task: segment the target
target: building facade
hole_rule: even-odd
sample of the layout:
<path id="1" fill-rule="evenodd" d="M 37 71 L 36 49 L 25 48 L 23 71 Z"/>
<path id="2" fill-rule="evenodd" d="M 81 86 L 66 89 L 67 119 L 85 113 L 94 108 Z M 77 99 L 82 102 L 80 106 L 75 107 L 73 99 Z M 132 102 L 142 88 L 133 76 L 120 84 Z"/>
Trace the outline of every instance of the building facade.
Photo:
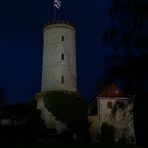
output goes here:
<path id="1" fill-rule="evenodd" d="M 132 98 L 126 97 L 125 96 L 122 91 L 119 90 L 115 85 L 111 84 L 112 85 L 107 86 L 101 93 L 97 95 L 93 101 L 89 106 L 88 111 L 88 119 L 90 127 L 89 128 L 90 135 L 91 141 L 111 141 L 125 143 L 131 143 L 135 144 L 136 140 L 135 137 L 134 126 L 133 113 L 133 109 L 134 103 Z"/>

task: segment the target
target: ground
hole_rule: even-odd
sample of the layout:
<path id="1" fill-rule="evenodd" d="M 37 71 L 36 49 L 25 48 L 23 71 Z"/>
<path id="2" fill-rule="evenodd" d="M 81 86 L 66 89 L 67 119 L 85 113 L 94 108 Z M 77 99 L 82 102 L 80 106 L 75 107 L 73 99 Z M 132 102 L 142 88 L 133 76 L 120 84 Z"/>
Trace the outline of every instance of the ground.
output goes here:
<path id="1" fill-rule="evenodd" d="M 5 146 L 9 147 L 10 145 L 10 148 L 14 147 L 15 148 L 21 148 L 19 147 L 24 148 L 43 148 L 44 146 L 52 148 L 50 147 L 59 147 L 70 148 L 79 147 L 94 148 L 142 148 L 137 146 L 131 145 L 118 144 L 106 143 L 44 143 L 40 142 L 42 143 L 29 143 L 31 144 L 27 143 L 29 144 L 23 143 L 25 144 L 21 143 L 22 144 L 18 143 L 18 144 L 13 143 L 13 144 L 11 143 L 7 144 L 9 143 L 4 144 L 4 143 L 1 145 L 0 146 L 5 147 Z"/>

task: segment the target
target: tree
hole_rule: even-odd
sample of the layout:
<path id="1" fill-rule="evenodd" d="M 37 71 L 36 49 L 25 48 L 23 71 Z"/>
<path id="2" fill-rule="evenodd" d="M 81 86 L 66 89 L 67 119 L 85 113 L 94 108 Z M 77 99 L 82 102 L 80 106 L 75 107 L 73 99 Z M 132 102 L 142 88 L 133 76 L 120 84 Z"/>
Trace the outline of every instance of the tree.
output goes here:
<path id="1" fill-rule="evenodd" d="M 63 122 L 67 125 L 71 132 L 76 132 L 76 133 L 84 136 L 85 133 L 86 135 L 87 125 L 87 110 L 86 105 L 84 99 L 81 95 L 79 95 L 76 93 L 60 91 L 50 91 L 52 92 L 48 92 L 44 99 L 44 101 L 45 105 L 50 112 L 55 116 L 56 116 L 57 120 L 59 120 Z"/>
<path id="2" fill-rule="evenodd" d="M 148 128 L 146 122 L 148 119 L 148 112 L 147 108 L 148 102 L 146 98 L 148 98 L 148 66 L 147 68 L 148 60 L 148 41 L 147 43 L 148 37 L 148 0 L 112 0 L 112 5 L 109 11 L 111 22 L 110 26 L 109 26 L 104 34 L 103 39 L 103 43 L 105 47 L 112 47 L 114 50 L 113 54 L 108 56 L 107 59 L 111 63 L 110 67 L 107 71 L 104 77 L 106 83 L 112 81 L 118 81 L 123 83 L 123 88 L 125 93 L 132 95 L 136 95 L 135 100 L 135 123 L 136 127 L 137 139 L 138 143 L 142 144 L 146 144 L 146 136 L 148 132 Z M 122 54 L 119 54 L 121 50 Z M 143 129 L 139 128 L 143 126 Z M 142 134 L 144 136 L 138 136 Z M 142 121 L 144 122 L 139 122 L 139 120 Z"/>
<path id="3" fill-rule="evenodd" d="M 43 121 L 41 119 L 41 114 L 39 110 L 37 110 L 36 103 L 35 99 L 34 101 L 33 99 L 32 101 L 26 104 L 23 104 L 19 103 L 19 104 L 3 106 L 2 110 L 1 111 L 1 119 L 8 119 L 10 123 L 9 124 L 1 125 L 0 130 L 0 136 L 2 141 L 24 141 L 24 142 L 37 140 L 43 138 L 41 139 L 47 138 L 47 130 L 45 126 Z"/>
<path id="4" fill-rule="evenodd" d="M 101 142 L 114 142 L 115 134 L 115 128 L 111 125 L 110 125 L 107 123 L 103 122 L 101 128 Z"/>
<path id="5" fill-rule="evenodd" d="M 147 43 L 148 29 L 148 1 L 146 0 L 112 0 L 112 6 L 109 11 L 111 21 L 112 21 L 111 25 L 108 27 L 103 37 L 103 41 L 106 45 L 106 43 L 111 44 L 114 49 L 123 49 L 129 54 L 133 52 L 135 53 L 135 49 L 136 51 L 137 49 L 143 52 L 146 50 L 147 53 L 148 41 Z"/>
<path id="6" fill-rule="evenodd" d="M 148 63 L 148 41 L 147 43 L 148 35 L 148 1 L 146 0 L 113 0 L 112 6 L 109 11 L 111 21 L 111 25 L 109 26 L 104 34 L 103 39 L 103 43 L 105 46 L 109 46 L 113 48 L 115 52 L 113 52 L 113 54 L 108 56 L 107 59 L 112 64 L 105 74 L 104 79 L 106 79 L 105 84 L 109 81 L 114 81 L 119 80 L 123 82 L 124 86 L 124 91 L 128 94 L 140 96 L 148 92 L 148 67 L 146 66 Z M 122 51 L 122 54 L 118 55 L 117 54 L 118 51 Z"/>
<path id="7" fill-rule="evenodd" d="M 0 90 L 0 106 L 1 108 L 4 104 L 6 100 L 6 98 L 5 94 L 3 90 Z"/>

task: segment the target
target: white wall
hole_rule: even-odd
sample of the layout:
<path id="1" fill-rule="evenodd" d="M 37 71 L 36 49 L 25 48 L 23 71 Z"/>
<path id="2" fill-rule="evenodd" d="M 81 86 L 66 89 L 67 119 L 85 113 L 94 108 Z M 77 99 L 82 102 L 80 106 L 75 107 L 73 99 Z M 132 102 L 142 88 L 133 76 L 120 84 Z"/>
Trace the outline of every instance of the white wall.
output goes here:
<path id="1" fill-rule="evenodd" d="M 44 38 L 43 57 L 42 76 L 42 91 L 57 90 L 65 90 L 77 92 L 76 69 L 76 52 L 75 29 L 71 26 L 67 24 L 57 23 L 58 24 L 53 24 L 47 25 L 44 29 L 44 35 L 43 33 Z M 64 76 L 64 84 L 61 83 L 61 77 Z M 62 52 L 64 55 L 64 60 L 61 59 Z M 62 36 L 64 36 L 64 41 L 61 41 Z"/>
<path id="2" fill-rule="evenodd" d="M 92 121 L 92 124 L 89 130 L 90 131 L 91 139 L 95 138 L 97 136 L 93 136 L 99 132 L 101 133 L 101 127 L 103 123 L 107 123 L 109 125 L 113 126 L 115 129 L 115 141 L 117 141 L 122 137 L 123 133 L 126 139 L 127 139 L 128 143 L 135 143 L 135 141 L 134 142 L 131 141 L 131 137 L 133 137 L 134 139 L 135 140 L 134 123 L 133 114 L 133 102 L 129 103 L 128 102 L 129 98 L 124 98 L 112 97 L 114 98 L 108 97 L 97 97 L 98 111 L 96 115 L 92 118 L 90 115 L 88 118 L 88 119 L 91 124 Z M 126 106 L 127 107 L 122 110 L 123 109 L 118 109 L 116 112 L 114 116 L 113 117 L 112 111 L 114 107 L 114 106 L 117 101 L 123 102 Z M 108 108 L 108 102 L 112 102 L 112 108 Z"/>

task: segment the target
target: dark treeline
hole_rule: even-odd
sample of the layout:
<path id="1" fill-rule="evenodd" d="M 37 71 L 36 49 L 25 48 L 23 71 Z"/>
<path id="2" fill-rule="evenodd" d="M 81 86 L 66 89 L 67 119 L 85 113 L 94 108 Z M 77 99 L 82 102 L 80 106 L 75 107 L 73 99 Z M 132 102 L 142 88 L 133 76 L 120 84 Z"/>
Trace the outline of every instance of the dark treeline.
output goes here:
<path id="1" fill-rule="evenodd" d="M 99 81 L 100 87 L 107 84 L 112 82 L 117 83 L 122 86 L 123 91 L 130 96 L 135 96 L 135 107 L 134 111 L 135 119 L 135 127 L 137 144 L 143 146 L 147 146 L 148 132 L 148 108 L 147 110 L 148 102 L 148 44 L 148 0 L 112 0 L 112 5 L 109 10 L 110 22 L 110 26 L 106 30 L 102 39 L 105 48 L 112 48 L 112 54 L 107 54 L 106 61 L 109 65 L 103 78 Z"/>
<path id="2" fill-rule="evenodd" d="M 6 104 L 0 107 L 0 143 L 8 143 L 6 142 L 15 143 L 21 143 L 52 142 L 61 142 L 88 141 L 87 116 L 87 110 L 84 98 L 81 96 L 74 93 L 70 95 L 68 93 L 64 92 L 49 92 L 48 95 L 44 96 L 45 97 L 43 100 L 47 109 L 54 114 L 52 115 L 55 116 L 57 121 L 60 121 L 67 124 L 68 129 L 59 133 L 57 130 L 57 125 L 53 126 L 50 127 L 52 128 L 47 128 L 43 119 L 42 116 L 45 115 L 41 110 L 37 109 L 37 102 L 34 97 L 30 102 L 26 103 L 19 103 L 14 105 L 10 105 Z M 51 118 L 52 123 L 53 119 Z M 76 135 L 74 138 L 74 134 Z"/>
<path id="3" fill-rule="evenodd" d="M 36 139 L 43 138 L 43 136 L 47 135 L 45 126 L 42 121 L 40 115 L 41 115 L 40 111 L 36 109 L 36 103 L 35 101 L 31 101 L 30 103 L 25 104 L 7 105 L 2 106 L 0 112 L 0 143 L 11 142 L 32 142 L 36 140 Z"/>

